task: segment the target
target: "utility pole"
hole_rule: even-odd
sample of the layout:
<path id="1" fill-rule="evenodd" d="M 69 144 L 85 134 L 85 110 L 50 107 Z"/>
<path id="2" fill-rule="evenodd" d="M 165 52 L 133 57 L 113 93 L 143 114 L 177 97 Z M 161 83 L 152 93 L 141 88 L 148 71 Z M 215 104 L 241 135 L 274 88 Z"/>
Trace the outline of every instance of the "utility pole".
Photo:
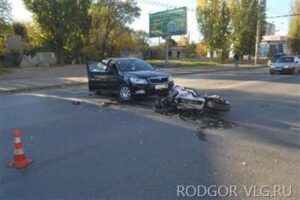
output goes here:
<path id="1" fill-rule="evenodd" d="M 255 63 L 253 64 L 257 65 L 258 64 L 259 50 L 260 41 L 261 25 L 261 0 L 258 0 L 258 13 L 257 26 L 256 39 L 255 54 Z"/>
<path id="2" fill-rule="evenodd" d="M 169 42 L 171 38 L 171 37 L 168 33 L 165 37 L 165 67 L 167 67 L 169 62 Z"/>

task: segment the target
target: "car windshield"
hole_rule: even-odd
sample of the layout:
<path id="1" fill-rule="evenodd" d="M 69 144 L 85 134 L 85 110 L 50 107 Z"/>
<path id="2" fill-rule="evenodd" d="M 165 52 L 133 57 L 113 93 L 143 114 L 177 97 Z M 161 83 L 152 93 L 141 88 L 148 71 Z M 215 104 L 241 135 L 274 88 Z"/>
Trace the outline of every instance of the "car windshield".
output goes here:
<path id="1" fill-rule="evenodd" d="M 290 63 L 294 62 L 294 58 L 292 57 L 280 57 L 278 60 L 278 62 L 283 63 Z"/>
<path id="2" fill-rule="evenodd" d="M 153 71 L 154 69 L 151 65 L 146 62 L 142 60 L 133 59 L 131 60 L 121 60 L 117 61 L 118 66 L 120 71 L 123 72 L 140 71 Z"/>

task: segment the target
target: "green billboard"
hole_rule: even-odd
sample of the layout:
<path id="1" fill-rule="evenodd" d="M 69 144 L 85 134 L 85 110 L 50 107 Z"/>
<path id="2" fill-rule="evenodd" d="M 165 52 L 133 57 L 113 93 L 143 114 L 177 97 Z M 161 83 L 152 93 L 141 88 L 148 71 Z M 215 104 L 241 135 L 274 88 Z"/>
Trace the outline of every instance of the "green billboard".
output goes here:
<path id="1" fill-rule="evenodd" d="M 182 7 L 184 8 L 180 8 L 154 13 L 149 15 L 149 25 L 150 23 L 149 32 L 149 36 L 152 37 L 162 37 L 174 35 L 183 35 L 187 34 L 187 11 L 186 7 Z"/>

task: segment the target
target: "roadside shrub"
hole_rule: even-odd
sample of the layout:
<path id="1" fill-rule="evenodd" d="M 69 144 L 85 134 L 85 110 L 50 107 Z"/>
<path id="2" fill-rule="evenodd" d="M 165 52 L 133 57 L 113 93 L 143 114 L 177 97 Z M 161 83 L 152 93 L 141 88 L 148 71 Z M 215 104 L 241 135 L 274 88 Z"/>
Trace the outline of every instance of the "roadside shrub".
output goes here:
<path id="1" fill-rule="evenodd" d="M 12 64 L 17 66 L 21 63 L 22 59 L 22 55 L 23 56 L 21 52 L 17 50 L 11 50 L 8 54 L 7 52 L 6 59 L 6 60 Z"/>
<path id="2" fill-rule="evenodd" d="M 39 47 L 34 47 L 27 43 L 24 43 L 24 55 L 29 56 L 29 55 L 32 56 L 36 55 L 38 52 L 41 52 L 41 48 Z"/>

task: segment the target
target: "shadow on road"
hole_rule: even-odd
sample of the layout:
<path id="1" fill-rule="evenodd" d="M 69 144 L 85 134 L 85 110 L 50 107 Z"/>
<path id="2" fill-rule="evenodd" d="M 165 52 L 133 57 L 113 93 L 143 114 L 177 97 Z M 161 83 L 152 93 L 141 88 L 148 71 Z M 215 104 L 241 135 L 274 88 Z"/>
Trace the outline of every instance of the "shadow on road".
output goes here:
<path id="1" fill-rule="evenodd" d="M 214 164 L 216 158 L 209 150 L 213 147 L 200 142 L 194 134 L 194 131 L 179 124 L 167 123 L 159 118 L 155 119 L 145 118 L 141 112 L 137 114 L 103 107 L 89 103 L 81 103 L 74 105 L 73 97 L 59 99 L 53 95 L 48 97 L 44 94 L 36 95 L 9 95 L 0 97 L 6 104 L 1 108 L 1 112 L 6 114 L 0 117 L 0 131 L 1 135 L 0 152 L 4 152 L 0 158 L 1 169 L 0 176 L 0 199 L 52 199 L 56 198 L 71 199 L 97 198 L 108 199 L 176 199 L 176 185 L 210 185 L 220 183 L 215 173 L 222 167 Z M 21 171 L 15 171 L 4 166 L 12 159 L 12 128 L 18 128 L 22 131 L 26 154 L 36 161 L 33 165 Z"/>
<path id="2" fill-rule="evenodd" d="M 251 93 L 238 90 L 205 90 L 209 94 L 219 94 L 229 100 L 232 104 L 232 109 L 229 113 L 219 116 L 227 121 L 235 122 L 237 127 L 241 129 L 241 133 L 245 132 L 248 133 L 244 135 L 246 139 L 262 141 L 263 142 L 270 145 L 275 145 L 290 148 L 300 149 L 300 123 L 299 125 L 300 110 L 299 97 L 295 96 L 287 96 L 276 94 Z M 249 135 L 249 131 L 252 133 Z"/>
<path id="3" fill-rule="evenodd" d="M 238 81 L 243 82 L 250 81 L 254 81 L 271 82 L 283 84 L 300 84 L 300 73 L 299 73 L 292 75 L 277 74 L 275 75 L 269 75 L 267 71 L 265 72 L 257 73 L 259 72 L 251 73 L 240 73 L 231 72 L 233 73 L 228 72 L 224 73 L 218 73 L 201 75 L 187 76 L 183 76 L 181 77 L 187 80 L 200 80 L 198 79 L 205 80 L 212 80 L 223 81 L 221 80 L 228 81 Z M 268 77 L 267 79 L 265 78 Z"/>

